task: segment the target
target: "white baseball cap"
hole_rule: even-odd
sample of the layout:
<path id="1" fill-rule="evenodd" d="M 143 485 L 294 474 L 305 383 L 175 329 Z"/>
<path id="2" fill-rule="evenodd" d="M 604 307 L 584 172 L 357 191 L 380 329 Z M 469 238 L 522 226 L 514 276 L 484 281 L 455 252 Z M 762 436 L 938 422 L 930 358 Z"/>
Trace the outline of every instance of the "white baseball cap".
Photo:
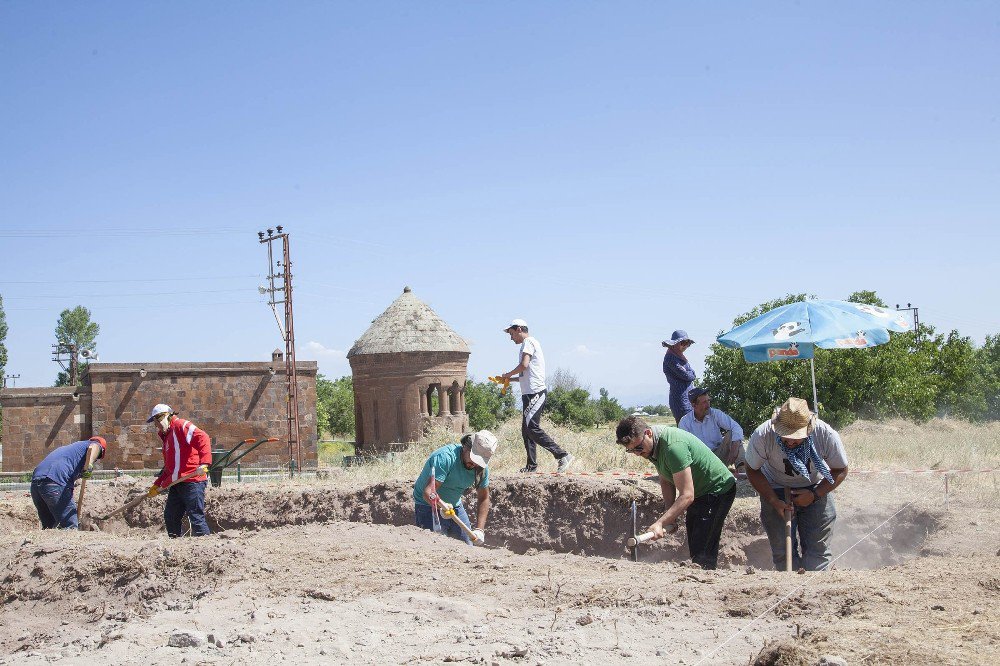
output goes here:
<path id="1" fill-rule="evenodd" d="M 174 413 L 170 406 L 162 403 L 154 406 L 151 411 L 150 417 L 147 419 L 146 423 L 150 423 L 158 416 L 165 413 L 170 414 Z"/>
<path id="2" fill-rule="evenodd" d="M 495 453 L 498 446 L 498 440 L 492 433 L 486 430 L 477 431 L 473 436 L 472 445 L 469 457 L 473 462 L 481 467 L 486 468 L 492 455 Z"/>
<path id="3" fill-rule="evenodd" d="M 527 322 L 522 319 L 513 319 L 511 323 L 504 329 L 505 332 L 509 331 L 513 327 L 523 327 L 527 328 L 528 326 Z"/>

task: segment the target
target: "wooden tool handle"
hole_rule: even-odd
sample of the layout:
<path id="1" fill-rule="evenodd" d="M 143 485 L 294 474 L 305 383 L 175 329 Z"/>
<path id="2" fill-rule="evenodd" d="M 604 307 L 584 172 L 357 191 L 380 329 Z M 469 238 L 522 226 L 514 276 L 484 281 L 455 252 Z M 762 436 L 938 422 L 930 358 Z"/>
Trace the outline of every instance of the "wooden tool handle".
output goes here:
<path id="1" fill-rule="evenodd" d="M 654 532 L 647 532 L 642 534 L 631 537 L 627 540 L 627 546 L 631 548 L 651 540 L 654 536 Z"/>
<path id="2" fill-rule="evenodd" d="M 785 509 L 785 549 L 786 561 L 785 572 L 792 572 L 792 530 L 791 526 L 792 520 L 792 511 Z M 786 486 L 784 489 L 784 499 L 786 503 L 791 503 L 790 489 Z"/>
<path id="3" fill-rule="evenodd" d="M 137 497 L 105 516 L 101 517 L 97 517 L 97 520 L 105 521 L 138 505 L 151 496 L 148 491 Z M 201 465 L 194 471 L 178 478 L 160 491 L 160 493 L 179 483 L 195 476 L 206 474 L 208 469 L 207 465 Z"/>
<path id="4" fill-rule="evenodd" d="M 474 543 L 478 543 L 480 540 L 474 533 L 472 529 L 468 526 L 458 517 L 453 508 L 451 511 L 446 513 L 447 517 L 449 517 L 460 526 L 460 527 L 469 537 Z"/>

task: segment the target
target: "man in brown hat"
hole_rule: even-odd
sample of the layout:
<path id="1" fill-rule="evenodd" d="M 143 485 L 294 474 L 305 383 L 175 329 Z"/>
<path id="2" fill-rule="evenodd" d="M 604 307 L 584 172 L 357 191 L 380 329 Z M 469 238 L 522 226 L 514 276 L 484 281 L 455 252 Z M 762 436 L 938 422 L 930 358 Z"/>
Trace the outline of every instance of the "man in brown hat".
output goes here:
<path id="1" fill-rule="evenodd" d="M 786 569 L 785 538 L 785 511 L 793 512 L 792 525 L 793 569 L 824 570 L 831 560 L 830 544 L 836 513 L 833 499 L 830 495 L 846 478 L 848 471 L 847 457 L 839 434 L 811 412 L 805 400 L 792 397 L 776 410 L 773 417 L 759 426 L 751 436 L 746 454 L 747 477 L 761 497 L 761 519 L 770 544 L 774 566 L 778 570 Z M 784 502 L 785 488 L 790 489 L 791 503 Z"/>

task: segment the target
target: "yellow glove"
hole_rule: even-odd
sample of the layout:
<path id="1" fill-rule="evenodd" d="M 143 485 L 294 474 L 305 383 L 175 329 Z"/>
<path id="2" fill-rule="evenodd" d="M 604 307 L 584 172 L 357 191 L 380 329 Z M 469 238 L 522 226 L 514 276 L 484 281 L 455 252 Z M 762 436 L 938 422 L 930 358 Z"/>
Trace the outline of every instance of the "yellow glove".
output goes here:
<path id="1" fill-rule="evenodd" d="M 160 494 L 161 490 L 158 485 L 153 484 L 147 492 L 147 496 L 154 497 Z"/>
<path id="2" fill-rule="evenodd" d="M 447 518 L 451 518 L 455 513 L 453 505 L 449 503 L 443 501 L 439 501 L 439 507 L 442 515 Z"/>
<path id="3" fill-rule="evenodd" d="M 505 395 L 509 387 L 510 383 L 510 379 L 502 376 L 492 376 L 487 379 L 501 386 L 501 395 Z"/>

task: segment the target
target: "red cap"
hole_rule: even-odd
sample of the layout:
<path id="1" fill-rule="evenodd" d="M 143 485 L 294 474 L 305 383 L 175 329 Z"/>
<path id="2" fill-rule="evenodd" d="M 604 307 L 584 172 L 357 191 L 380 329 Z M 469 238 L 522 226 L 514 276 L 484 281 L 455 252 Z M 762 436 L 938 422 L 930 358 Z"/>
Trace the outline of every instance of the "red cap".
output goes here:
<path id="1" fill-rule="evenodd" d="M 106 442 L 103 437 L 98 436 L 94 436 L 88 440 L 96 442 L 101 445 L 102 451 L 102 457 L 106 451 L 107 446 Z"/>

